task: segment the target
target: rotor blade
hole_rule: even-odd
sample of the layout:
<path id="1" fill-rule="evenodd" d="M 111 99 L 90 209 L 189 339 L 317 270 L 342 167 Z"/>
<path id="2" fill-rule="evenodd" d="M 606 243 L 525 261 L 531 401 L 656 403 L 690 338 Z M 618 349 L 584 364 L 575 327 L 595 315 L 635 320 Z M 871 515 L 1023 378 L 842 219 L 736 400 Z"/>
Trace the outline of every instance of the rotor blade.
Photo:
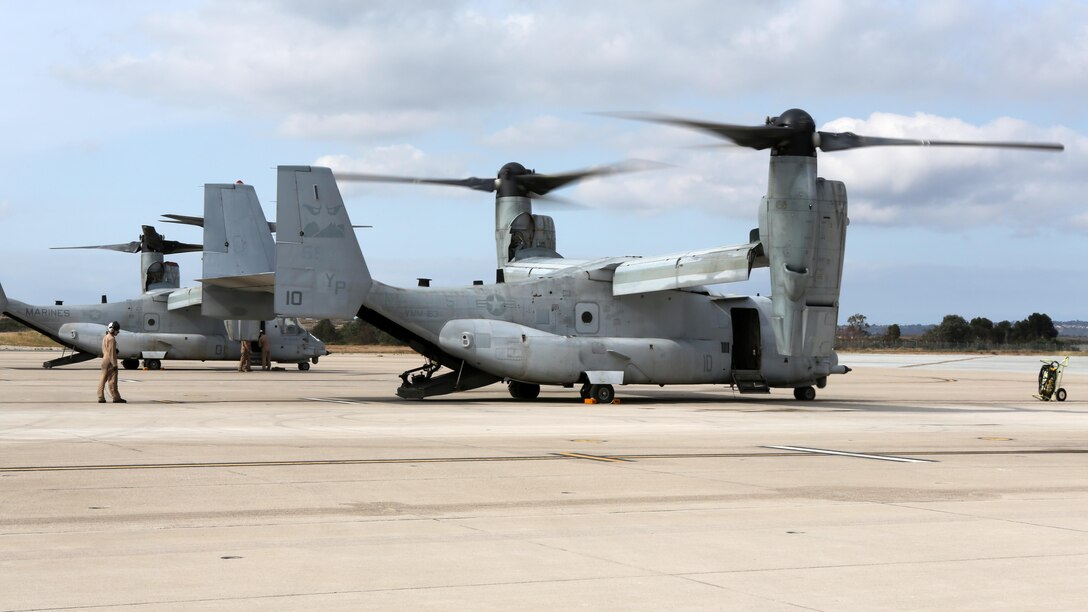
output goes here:
<path id="1" fill-rule="evenodd" d="M 170 223 L 191 225 L 200 227 L 204 227 L 204 218 L 199 216 L 194 216 L 175 214 L 163 214 L 160 216 L 167 217 L 161 221 Z M 276 222 L 267 222 L 270 232 L 275 233 L 276 231 Z"/>
<path id="2" fill-rule="evenodd" d="M 201 227 L 205 226 L 203 217 L 198 216 L 194 216 L 174 214 L 163 214 L 160 215 L 167 218 L 162 221 L 171 223 L 191 225 Z"/>
<path id="3" fill-rule="evenodd" d="M 611 113 L 607 112 L 598 114 L 617 118 L 642 121 L 689 128 L 707 133 L 730 141 L 738 145 L 759 150 L 770 148 L 783 143 L 797 132 L 795 128 L 770 125 L 746 126 L 692 120 L 665 115 L 637 112 Z"/>
<path id="4" fill-rule="evenodd" d="M 571 209 L 588 210 L 590 207 L 584 204 L 565 198 L 559 197 L 551 193 L 544 195 L 534 193 L 530 193 L 529 196 L 538 202 L 533 208 L 539 207 L 543 210 L 567 210 Z"/>
<path id="5" fill-rule="evenodd" d="M 110 250 L 129 253 L 136 253 L 140 251 L 140 242 L 138 241 L 121 244 L 99 245 L 60 247 L 51 247 L 52 250 L 79 249 L 99 249 Z"/>
<path id="6" fill-rule="evenodd" d="M 1064 145 L 1057 143 L 1003 142 L 928 140 L 916 139 L 906 139 L 862 136 L 849 132 L 835 133 L 818 131 L 817 136 L 817 146 L 823 151 L 828 152 L 875 146 L 939 146 L 962 147 L 1006 148 L 1037 150 L 1064 151 Z"/>
<path id="7" fill-rule="evenodd" d="M 622 173 L 641 171 L 658 168 L 666 167 L 668 164 L 643 160 L 632 159 L 608 165 L 594 167 L 576 171 L 559 174 L 532 174 L 518 175 L 511 178 L 531 193 L 532 197 L 544 196 L 553 190 L 564 187 L 585 179 Z"/>
<path id="8" fill-rule="evenodd" d="M 496 179 L 492 179 L 471 177 L 463 179 L 448 179 L 407 177 L 358 173 L 334 173 L 336 180 L 371 182 L 379 182 L 457 186 L 488 192 L 493 192 L 496 188 Z"/>
<path id="9" fill-rule="evenodd" d="M 184 243 L 170 240 L 163 240 L 159 252 L 166 254 L 171 254 L 203 251 L 203 245 L 201 244 Z"/>

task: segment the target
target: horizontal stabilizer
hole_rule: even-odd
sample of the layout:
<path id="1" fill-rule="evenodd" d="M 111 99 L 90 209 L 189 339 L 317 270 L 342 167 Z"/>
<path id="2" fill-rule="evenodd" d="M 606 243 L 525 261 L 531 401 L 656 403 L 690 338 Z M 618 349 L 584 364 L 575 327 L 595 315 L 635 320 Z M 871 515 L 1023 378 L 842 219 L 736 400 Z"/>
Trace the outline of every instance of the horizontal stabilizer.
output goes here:
<path id="1" fill-rule="evenodd" d="M 624 295 L 684 288 L 702 285 L 744 281 L 748 279 L 753 266 L 757 264 L 757 254 L 761 243 L 753 242 L 748 244 L 715 248 L 678 254 L 627 261 L 616 268 L 613 283 L 613 295 Z"/>
<path id="2" fill-rule="evenodd" d="M 257 274 L 241 275 L 199 279 L 197 280 L 205 285 L 234 289 L 273 292 L 275 281 L 275 272 L 265 272 Z"/>
<path id="3" fill-rule="evenodd" d="M 202 301 L 202 287 L 191 287 L 178 289 L 170 293 L 167 298 L 167 310 L 172 311 L 201 305 Z"/>

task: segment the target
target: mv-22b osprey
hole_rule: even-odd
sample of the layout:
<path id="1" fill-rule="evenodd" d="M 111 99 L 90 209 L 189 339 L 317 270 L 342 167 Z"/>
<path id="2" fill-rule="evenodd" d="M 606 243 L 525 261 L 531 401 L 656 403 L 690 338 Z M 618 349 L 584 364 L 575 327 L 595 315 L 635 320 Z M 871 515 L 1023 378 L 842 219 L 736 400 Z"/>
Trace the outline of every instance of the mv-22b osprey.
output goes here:
<path id="1" fill-rule="evenodd" d="M 69 349 L 72 353 L 43 363 L 44 368 L 77 363 L 101 356 L 101 342 L 109 321 L 119 321 L 122 329 L 116 340 L 122 367 L 135 370 L 142 360 L 147 369 L 160 369 L 162 360 L 239 360 L 241 342 L 255 340 L 261 322 L 271 341 L 271 360 L 297 364 L 303 371 L 327 352 L 324 344 L 301 327 L 293 317 L 274 317 L 268 293 L 249 288 L 271 280 L 273 273 L 274 245 L 271 232 L 252 187 L 240 184 L 206 184 L 204 218 L 169 215 L 177 222 L 204 226 L 204 245 L 167 240 L 151 226 L 144 226 L 141 240 L 123 244 L 65 248 L 97 248 L 141 254 L 141 295 L 132 299 L 88 305 L 34 305 L 8 298 L 0 286 L 0 311 Z M 177 264 L 163 260 L 166 254 L 203 251 L 203 287 L 181 288 Z"/>
<path id="2" fill-rule="evenodd" d="M 651 114 L 626 117 L 703 130 L 743 146 L 771 152 L 767 193 L 759 209 L 759 226 L 744 244 L 651 258 L 624 257 L 565 263 L 557 254 L 526 248 L 524 259 L 508 248 L 518 228 L 512 223 L 530 209 L 529 197 L 541 181 L 519 165 L 508 164 L 489 190 L 497 191 L 496 205 L 498 228 L 500 268 L 506 282 L 453 289 L 392 287 L 371 279 L 331 170 L 317 167 L 280 167 L 278 172 L 277 249 L 274 307 L 279 315 L 343 317 L 354 314 L 407 343 L 429 361 L 424 367 L 402 373 L 401 398 L 420 398 L 476 388 L 506 380 L 513 398 L 535 399 L 542 385 L 579 386 L 582 398 L 612 402 L 615 385 L 729 384 L 743 392 L 767 392 L 771 387 L 792 388 L 796 399 L 812 400 L 829 375 L 848 373 L 834 351 L 847 219 L 845 184 L 817 177 L 816 153 L 872 146 L 970 146 L 1062 150 L 1060 144 L 996 143 L 894 139 L 817 131 L 810 114 L 794 108 L 758 126 L 718 124 Z M 772 290 L 770 297 L 718 295 L 703 285 L 747 279 L 752 267 L 769 267 Z M 435 375 L 443 365 L 451 371 Z"/>

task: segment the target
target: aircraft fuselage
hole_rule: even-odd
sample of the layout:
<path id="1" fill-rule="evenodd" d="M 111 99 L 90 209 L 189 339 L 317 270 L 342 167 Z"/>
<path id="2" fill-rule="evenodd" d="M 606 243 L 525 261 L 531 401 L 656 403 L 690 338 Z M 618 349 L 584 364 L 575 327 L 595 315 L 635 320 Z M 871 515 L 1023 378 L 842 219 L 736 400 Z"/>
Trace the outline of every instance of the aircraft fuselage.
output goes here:
<path id="1" fill-rule="evenodd" d="M 172 290 L 166 289 L 148 292 L 137 298 L 110 303 L 83 305 L 34 305 L 8 298 L 5 312 L 10 317 L 73 350 L 101 357 L 101 342 L 110 321 L 119 321 L 122 330 L 117 338 L 119 357 L 124 360 L 149 359 L 193 360 L 237 360 L 240 356 L 240 341 L 229 338 L 223 321 L 201 315 L 199 307 L 168 310 L 167 299 Z M 265 328 L 271 340 L 272 361 L 288 363 L 301 363 L 328 354 L 324 343 L 308 333 L 292 318 L 280 318 L 265 321 Z"/>

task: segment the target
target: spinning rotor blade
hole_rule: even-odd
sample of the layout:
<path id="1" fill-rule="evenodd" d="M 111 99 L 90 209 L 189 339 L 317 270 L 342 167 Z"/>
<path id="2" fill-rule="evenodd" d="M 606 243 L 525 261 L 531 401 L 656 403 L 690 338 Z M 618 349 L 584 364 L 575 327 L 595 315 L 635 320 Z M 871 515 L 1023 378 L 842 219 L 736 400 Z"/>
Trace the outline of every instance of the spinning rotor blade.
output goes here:
<path id="1" fill-rule="evenodd" d="M 700 121 L 652 113 L 626 112 L 624 113 L 598 113 L 604 116 L 650 122 L 687 128 L 705 132 L 730 141 L 737 145 L 760 150 L 777 146 L 787 141 L 796 132 L 795 128 L 771 125 L 746 126 Z"/>
<path id="2" fill-rule="evenodd" d="M 127 243 L 120 244 L 102 245 L 76 246 L 64 247 L 49 247 L 53 250 L 80 249 L 100 249 L 118 251 L 118 252 L 135 253 L 140 252 L 140 241 L 134 241 Z"/>
<path id="3" fill-rule="evenodd" d="M 942 146 L 965 147 L 1006 148 L 1037 150 L 1064 151 L 1064 145 L 1057 143 L 1005 142 L 926 140 L 860 136 L 850 132 L 835 133 L 818 131 L 816 138 L 816 145 L 823 151 L 827 152 L 874 146 Z"/>
<path id="4" fill-rule="evenodd" d="M 201 227 L 204 228 L 204 218 L 200 216 L 195 216 L 175 214 L 162 214 L 161 216 L 166 217 L 162 222 L 190 225 Z M 276 222 L 267 222 L 270 232 L 276 233 Z"/>
<path id="5" fill-rule="evenodd" d="M 144 225 L 142 228 L 143 234 L 140 247 L 141 251 L 168 254 L 203 251 L 203 245 L 187 243 L 165 239 L 163 235 L 157 232 L 154 226 Z"/>
<path id="6" fill-rule="evenodd" d="M 426 184 L 467 187 L 471 189 L 488 192 L 494 192 L 497 186 L 497 179 L 488 179 L 472 177 L 464 179 L 448 179 L 404 177 L 388 175 L 382 175 L 359 173 L 334 173 L 337 180 L 368 182 L 386 182 L 393 183 Z"/>
<path id="7" fill-rule="evenodd" d="M 145 225 L 141 227 L 143 232 L 141 240 L 122 244 L 80 246 L 74 247 L 51 247 L 55 249 L 103 249 L 129 253 L 152 252 L 168 254 L 203 251 L 203 245 L 187 243 L 165 239 L 165 237 L 157 232 L 153 226 Z"/>
<path id="8" fill-rule="evenodd" d="M 813 155 L 817 149 L 828 152 L 875 146 L 933 146 L 1007 148 L 1034 150 L 1062 151 L 1065 147 L 1058 143 L 963 141 L 944 140 L 910 139 L 864 136 L 848 132 L 839 133 L 816 131 L 813 119 L 807 112 L 799 109 L 790 109 L 778 117 L 768 117 L 764 126 L 743 126 L 710 122 L 646 113 L 600 113 L 607 116 L 665 124 L 697 130 L 728 140 L 738 145 L 758 149 L 774 148 L 777 153 L 791 155 Z"/>
<path id="9" fill-rule="evenodd" d="M 504 165 L 495 179 L 488 179 L 473 177 L 462 179 L 446 179 L 407 177 L 353 173 L 334 173 L 338 180 L 458 186 L 488 192 L 501 191 L 500 195 L 508 195 L 512 192 L 536 198 L 542 197 L 552 191 L 586 179 L 614 174 L 652 169 L 668 165 L 642 160 L 627 160 L 615 164 L 600 166 L 559 174 L 538 174 L 514 162 Z"/>
<path id="10" fill-rule="evenodd" d="M 538 197 L 547 195 L 550 191 L 564 187 L 586 179 L 622 173 L 640 171 L 668 166 L 666 164 L 642 160 L 626 160 L 613 164 L 593 167 L 581 170 L 566 173 L 549 175 L 532 173 L 512 176 L 517 182 L 534 196 Z"/>
<path id="11" fill-rule="evenodd" d="M 203 217 L 174 214 L 162 214 L 161 216 L 166 217 L 162 222 L 190 225 L 201 227 L 205 226 Z"/>

